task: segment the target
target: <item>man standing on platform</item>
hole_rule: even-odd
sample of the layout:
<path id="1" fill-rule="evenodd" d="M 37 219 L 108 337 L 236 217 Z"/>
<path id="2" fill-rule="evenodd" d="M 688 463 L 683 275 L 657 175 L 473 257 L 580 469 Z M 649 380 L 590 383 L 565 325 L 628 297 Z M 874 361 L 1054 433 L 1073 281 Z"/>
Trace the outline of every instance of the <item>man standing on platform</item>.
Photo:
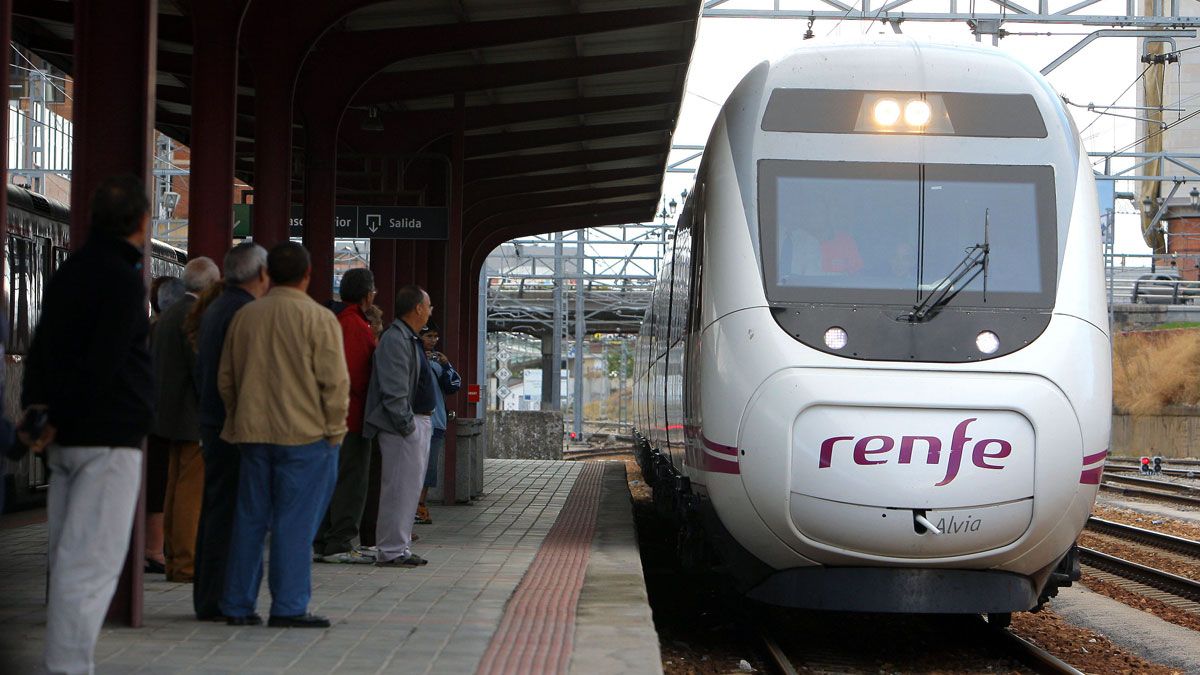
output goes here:
<path id="1" fill-rule="evenodd" d="M 432 312 L 429 295 L 417 285 L 407 285 L 396 291 L 395 314 L 397 318 L 381 338 L 375 356 L 367 398 L 364 436 L 371 438 L 378 436 L 382 459 L 380 504 L 376 531 L 377 553 L 376 566 L 387 567 L 395 566 L 412 567 L 427 564 L 425 560 L 411 551 L 412 528 L 428 460 L 432 427 L 431 414 L 435 408 L 434 385 L 432 374 L 417 332 L 426 324 Z"/>
<path id="2" fill-rule="evenodd" d="M 233 248 L 226 254 L 224 262 L 225 277 L 221 293 L 203 313 L 197 338 L 196 377 L 200 394 L 200 428 L 204 458 L 204 492 L 195 551 L 195 574 L 193 592 L 194 611 L 199 620 L 225 620 L 219 605 L 223 592 L 226 566 L 237 501 L 237 492 L 241 457 L 236 446 L 219 438 L 227 416 L 218 388 L 218 370 L 223 346 L 229 324 L 242 307 L 265 294 L 270 284 L 267 272 L 267 251 L 257 244 L 245 242 Z"/>
<path id="3" fill-rule="evenodd" d="M 276 627 L 329 627 L 328 619 L 307 613 L 311 592 L 311 544 L 335 485 L 339 447 L 346 432 L 350 384 L 343 349 L 341 329 L 335 316 L 306 294 L 312 271 L 309 253 L 298 243 L 282 242 L 268 254 L 268 273 L 274 285 L 266 296 L 238 310 L 229 327 L 219 364 L 218 385 L 227 413 L 222 439 L 239 446 L 241 457 L 237 504 L 221 609 L 230 625 L 256 625 L 262 620 L 254 611 L 262 575 L 263 541 L 270 530 L 270 584 L 272 603 L 269 625 Z"/>
<path id="4" fill-rule="evenodd" d="M 195 353 L 182 325 L 200 293 L 219 280 L 221 272 L 209 257 L 197 257 L 187 263 L 181 275 L 186 294 L 162 313 L 152 333 L 151 348 L 156 387 L 155 420 L 150 433 L 165 440 L 168 452 L 168 474 L 165 495 L 163 530 L 165 547 L 165 572 L 167 581 L 188 583 L 193 580 L 196 538 L 201 506 L 204 480 L 204 463 L 200 448 L 197 384 L 193 376 Z"/>
<path id="5" fill-rule="evenodd" d="M 23 401 L 26 411 L 21 427 L 22 440 L 36 452 L 46 451 L 46 465 L 51 470 L 47 510 L 49 579 L 44 666 L 51 673 L 85 673 L 92 672 L 94 648 L 128 550 L 142 474 L 142 444 L 152 421 L 153 376 L 148 348 L 149 327 L 143 257 L 148 235 L 149 205 L 143 183 L 131 174 L 103 180 L 92 198 L 89 235 L 86 244 L 63 264 L 46 287 L 40 320 L 25 364 Z"/>
<path id="6" fill-rule="evenodd" d="M 415 520 L 416 524 L 433 524 L 426 503 L 428 488 L 437 486 L 437 474 L 439 457 L 444 453 L 445 437 L 449 420 L 444 397 L 458 392 L 461 387 L 461 378 L 445 355 L 435 349 L 439 340 L 439 330 L 435 323 L 431 322 L 421 329 L 421 339 L 436 385 L 434 389 L 436 404 L 432 417 L 432 432 L 428 464 Z M 454 480 L 454 476 L 447 476 L 446 481 Z"/>
<path id="7" fill-rule="evenodd" d="M 313 543 L 314 559 L 329 563 L 374 563 L 374 557 L 354 548 L 353 541 L 357 536 L 367 497 L 372 445 L 362 435 L 365 400 L 371 373 L 371 358 L 378 342 L 364 311 L 372 305 L 375 295 L 374 276 L 368 268 L 355 268 L 347 271 L 342 277 L 340 292 L 343 308 L 337 315 L 342 330 L 346 362 L 350 379 L 350 406 L 346 422 L 348 430 L 339 452 L 337 482 L 330 504 Z"/>

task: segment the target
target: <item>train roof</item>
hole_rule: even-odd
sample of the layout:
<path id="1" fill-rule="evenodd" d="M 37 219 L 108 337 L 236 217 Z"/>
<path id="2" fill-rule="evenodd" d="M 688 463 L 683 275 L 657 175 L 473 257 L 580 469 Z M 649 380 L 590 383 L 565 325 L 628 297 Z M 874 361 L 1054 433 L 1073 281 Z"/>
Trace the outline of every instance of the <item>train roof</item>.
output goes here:
<path id="1" fill-rule="evenodd" d="M 10 209 L 14 208 L 45 217 L 54 221 L 65 224 L 69 223 L 70 211 L 68 205 L 25 188 L 14 184 L 8 184 L 7 189 L 8 205 Z M 176 261 L 180 264 L 186 264 L 188 257 L 187 252 L 158 240 L 152 240 L 152 254 L 157 257 Z"/>
<path id="2" fill-rule="evenodd" d="M 7 201 L 9 208 L 16 208 L 63 222 L 67 222 L 69 217 L 69 206 L 63 203 L 32 191 L 24 187 L 9 183 L 7 187 Z"/>

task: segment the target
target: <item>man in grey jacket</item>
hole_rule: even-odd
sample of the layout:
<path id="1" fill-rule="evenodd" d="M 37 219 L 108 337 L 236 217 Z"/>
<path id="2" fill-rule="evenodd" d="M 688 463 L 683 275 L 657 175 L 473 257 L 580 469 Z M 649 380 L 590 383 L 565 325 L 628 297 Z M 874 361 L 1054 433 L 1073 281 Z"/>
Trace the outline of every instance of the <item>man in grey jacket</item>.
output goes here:
<path id="1" fill-rule="evenodd" d="M 429 295 L 417 285 L 407 285 L 396 291 L 395 310 L 396 321 L 382 335 L 375 353 L 365 407 L 363 435 L 368 438 L 378 437 L 382 459 L 380 500 L 376 539 L 378 551 L 375 564 L 382 567 L 413 567 L 426 564 L 425 560 L 411 551 L 412 528 L 426 470 L 432 427 L 431 415 L 436 405 L 433 377 L 417 332 L 427 323 L 432 311 Z"/>

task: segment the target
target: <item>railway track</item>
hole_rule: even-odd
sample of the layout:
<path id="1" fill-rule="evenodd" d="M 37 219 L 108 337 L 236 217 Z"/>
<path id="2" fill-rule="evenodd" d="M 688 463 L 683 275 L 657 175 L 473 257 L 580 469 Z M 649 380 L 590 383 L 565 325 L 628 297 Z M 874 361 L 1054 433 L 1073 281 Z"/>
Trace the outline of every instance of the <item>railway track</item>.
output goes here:
<path id="1" fill-rule="evenodd" d="M 1145 587 L 1166 593 L 1193 603 L 1200 603 L 1200 583 L 1187 578 L 1084 547 L 1080 547 L 1081 564 Z M 1146 595 L 1144 591 L 1134 588 L 1135 592 Z"/>
<path id="2" fill-rule="evenodd" d="M 1044 675 L 1084 675 L 1080 671 L 1037 645 L 1005 628 L 992 627 L 981 617 L 976 617 L 968 629 L 982 651 L 992 652 L 982 657 L 988 662 L 977 667 L 981 671 L 992 670 L 996 657 L 1008 657 L 1036 673 Z M 801 672 L 814 673 L 880 672 L 878 660 L 869 654 L 865 656 L 854 650 L 841 651 L 826 649 L 804 651 L 805 657 L 802 662 L 793 661 L 787 650 L 768 630 L 760 628 L 755 635 L 763 646 L 763 653 L 769 666 L 779 675 L 796 675 Z M 943 666 L 947 672 L 962 670 L 974 670 L 970 664 L 952 662 Z M 899 663 L 890 662 L 888 670 L 904 669 Z M 961 654 L 950 658 L 962 659 Z"/>
<path id="3" fill-rule="evenodd" d="M 1087 529 L 1100 533 L 1143 544 L 1159 549 L 1185 554 L 1200 559 L 1200 541 L 1192 540 L 1103 519 L 1092 516 L 1087 520 Z"/>
<path id="4" fill-rule="evenodd" d="M 1200 477 L 1200 467 L 1195 468 L 1181 469 L 1162 469 L 1161 473 L 1165 475 L 1189 478 Z M 1105 473 L 1121 472 L 1140 473 L 1140 468 L 1136 465 L 1125 465 L 1105 463 Z"/>
<path id="5" fill-rule="evenodd" d="M 629 454 L 633 451 L 630 446 L 623 445 L 618 447 L 603 447 L 594 449 L 563 452 L 563 459 L 575 461 L 625 454 Z"/>
<path id="6" fill-rule="evenodd" d="M 1123 484 L 1178 493 L 1196 497 L 1200 497 L 1200 487 L 1182 483 L 1174 483 L 1157 479 L 1123 475 L 1105 475 L 1105 480 Z"/>
<path id="7" fill-rule="evenodd" d="M 1150 481 L 1157 483 L 1156 489 L 1150 489 L 1143 487 L 1132 487 L 1128 485 L 1121 485 L 1114 481 L 1123 479 L 1127 481 L 1126 477 L 1105 476 L 1104 480 L 1100 485 L 1101 490 L 1117 493 L 1125 496 L 1151 499 L 1200 508 L 1200 497 L 1190 496 L 1177 490 L 1173 491 L 1171 487 L 1161 487 L 1169 484 L 1156 481 Z"/>

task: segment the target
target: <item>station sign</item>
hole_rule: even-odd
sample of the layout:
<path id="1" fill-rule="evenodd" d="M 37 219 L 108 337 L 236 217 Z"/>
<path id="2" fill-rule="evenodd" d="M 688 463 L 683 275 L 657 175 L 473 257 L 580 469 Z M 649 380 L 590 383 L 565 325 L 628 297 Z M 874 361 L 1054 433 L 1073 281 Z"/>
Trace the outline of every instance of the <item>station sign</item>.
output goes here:
<path id="1" fill-rule="evenodd" d="M 393 206 L 337 206 L 335 210 L 334 237 L 342 239 L 385 239 L 444 240 L 448 238 L 448 209 L 441 207 Z M 235 204 L 233 213 L 235 238 L 250 236 L 253 231 L 254 209 L 252 204 Z M 289 224 L 289 236 L 295 238 L 302 237 L 304 232 L 303 206 L 292 205 Z"/>

